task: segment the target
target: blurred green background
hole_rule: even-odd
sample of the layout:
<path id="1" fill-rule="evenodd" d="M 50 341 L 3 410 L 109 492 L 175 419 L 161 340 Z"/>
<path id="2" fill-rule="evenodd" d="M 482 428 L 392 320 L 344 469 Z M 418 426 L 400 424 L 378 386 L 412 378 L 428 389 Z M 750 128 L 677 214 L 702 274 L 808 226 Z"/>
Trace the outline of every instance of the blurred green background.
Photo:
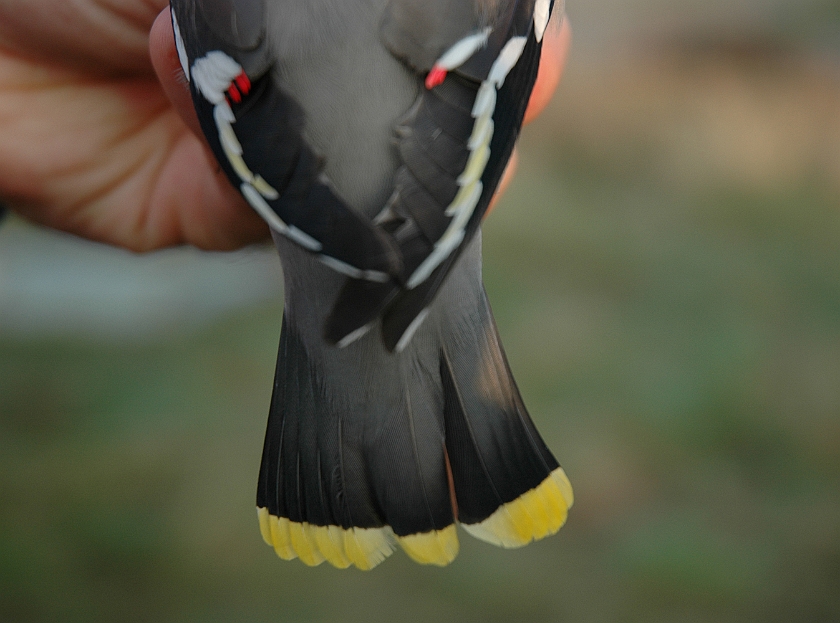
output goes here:
<path id="1" fill-rule="evenodd" d="M 267 248 L 220 256 L 183 250 L 140 257 L 40 231 L 11 219 L 0 231 L 0 621 L 224 621 L 775 622 L 840 622 L 840 4 L 835 0 L 683 0 L 588 0 L 567 6 L 576 35 L 568 70 L 551 110 L 525 132 L 518 178 L 485 227 L 485 278 L 514 372 L 535 421 L 575 485 L 576 502 L 567 525 L 557 536 L 515 552 L 496 549 L 462 534 L 462 553 L 448 569 L 418 567 L 398 552 L 370 574 L 280 561 L 260 540 L 254 509 L 254 495 L 280 325 L 281 291 L 277 262 Z"/>

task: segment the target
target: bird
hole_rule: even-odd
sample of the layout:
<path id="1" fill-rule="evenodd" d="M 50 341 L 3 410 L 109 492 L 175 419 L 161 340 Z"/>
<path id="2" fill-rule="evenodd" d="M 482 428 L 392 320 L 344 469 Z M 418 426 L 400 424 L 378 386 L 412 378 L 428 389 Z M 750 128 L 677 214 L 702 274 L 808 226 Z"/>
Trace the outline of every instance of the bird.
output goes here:
<path id="1" fill-rule="evenodd" d="M 536 77 L 544 35 L 553 11 L 562 11 L 562 0 L 169 0 L 176 47 L 204 137 L 229 180 L 270 227 L 284 273 L 284 307 L 278 357 L 258 481 L 257 514 L 262 537 L 282 559 L 370 570 L 399 548 L 418 563 L 445 566 L 459 551 L 458 526 L 479 539 L 511 549 L 558 532 L 574 500 L 571 483 L 532 422 L 508 365 L 482 281 L 480 224 L 513 150 Z"/>

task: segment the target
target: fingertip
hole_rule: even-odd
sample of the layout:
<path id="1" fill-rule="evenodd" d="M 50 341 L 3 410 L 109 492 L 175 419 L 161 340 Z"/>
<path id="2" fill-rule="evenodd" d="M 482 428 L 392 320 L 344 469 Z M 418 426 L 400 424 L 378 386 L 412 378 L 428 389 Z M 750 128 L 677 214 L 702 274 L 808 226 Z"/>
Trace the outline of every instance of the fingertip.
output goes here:
<path id="1" fill-rule="evenodd" d="M 149 53 L 160 84 L 181 119 L 193 134 L 185 134 L 173 147 L 168 161 L 161 174 L 154 198 L 155 211 L 168 216 L 171 234 L 174 240 L 208 250 L 229 250 L 267 240 L 269 235 L 267 226 L 246 203 L 239 193 L 231 186 L 206 143 L 195 112 L 187 80 L 176 48 L 170 10 L 167 6 L 157 17 L 149 34 Z"/>
<path id="2" fill-rule="evenodd" d="M 540 65 L 537 78 L 524 119 L 524 124 L 532 121 L 543 111 L 550 101 L 560 81 L 566 62 L 571 41 L 572 34 L 568 19 L 562 14 L 557 11 L 552 17 L 545 35 Z M 507 165 L 497 191 L 488 208 L 486 215 L 494 208 L 499 198 L 505 191 L 514 177 L 518 164 L 518 153 L 515 148 Z"/>
<path id="3" fill-rule="evenodd" d="M 152 63 L 162 88 L 185 124 L 198 136 L 202 136 L 199 123 L 194 110 L 186 76 L 180 62 L 175 44 L 170 11 L 168 6 L 157 16 L 149 35 L 149 51 Z"/>
<path id="4" fill-rule="evenodd" d="M 524 123 L 530 123 L 543 111 L 550 101 L 561 79 L 568 55 L 571 42 L 572 32 L 568 19 L 558 12 L 553 15 L 545 36 L 538 75 L 525 116 Z"/>
<path id="5" fill-rule="evenodd" d="M 177 59 L 177 50 L 175 50 L 174 37 L 171 23 L 170 10 L 168 6 L 158 14 L 153 23 L 149 33 L 149 48 L 151 59 L 156 71 L 160 75 L 169 72 L 173 69 L 172 65 L 173 61 Z"/>

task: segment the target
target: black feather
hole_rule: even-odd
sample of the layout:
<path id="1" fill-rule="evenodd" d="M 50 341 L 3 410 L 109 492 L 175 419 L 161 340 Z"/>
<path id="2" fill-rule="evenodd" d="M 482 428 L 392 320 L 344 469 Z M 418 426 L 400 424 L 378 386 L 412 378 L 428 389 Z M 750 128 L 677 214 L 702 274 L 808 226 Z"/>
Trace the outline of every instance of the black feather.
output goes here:
<path id="1" fill-rule="evenodd" d="M 438 164 L 415 138 L 413 134 L 400 141 L 399 150 L 402 161 L 412 174 L 435 199 L 438 204 L 446 206 L 453 200 L 459 189 L 456 179 L 459 172 L 451 173 L 443 168 Z"/>
<path id="2" fill-rule="evenodd" d="M 401 143 L 401 152 L 409 147 L 422 150 L 428 158 L 440 167 L 441 171 L 453 178 L 457 178 L 465 168 L 469 154 L 464 141 L 457 141 L 444 132 L 434 120 L 424 115 L 418 115 L 410 133 Z"/>
<path id="3" fill-rule="evenodd" d="M 465 247 L 475 234 L 504 172 L 518 137 L 529 99 L 522 94 L 530 94 L 536 79 L 541 53 L 541 45 L 531 33 L 519 61 L 510 72 L 497 96 L 496 112 L 493 117 L 496 128 L 490 146 L 491 155 L 482 176 L 483 192 L 478 204 L 466 228 L 464 241 L 432 274 L 427 280 L 412 290 L 399 292 L 383 316 L 383 338 L 388 348 L 393 348 L 419 313 L 430 305 L 447 275 Z"/>
<path id="4" fill-rule="evenodd" d="M 433 362 L 394 361 L 393 377 L 402 381 L 403 391 L 392 391 L 386 386 L 373 390 L 376 397 L 369 406 L 370 410 L 361 420 L 357 409 L 331 399 L 320 386 L 324 379 L 317 365 L 307 357 L 305 347 L 284 318 L 274 387 L 259 479 L 257 505 L 268 510 L 272 515 L 310 524 L 369 528 L 389 525 L 397 535 L 409 535 L 446 527 L 454 522 L 454 513 L 451 506 L 444 455 L 443 397 L 438 370 Z"/>
<path id="5" fill-rule="evenodd" d="M 434 243 L 442 236 L 452 220 L 445 213 L 446 206 L 442 206 L 419 182 L 410 172 L 407 168 L 403 167 L 398 172 L 396 178 L 397 198 L 398 208 L 416 224 L 429 243 Z"/>
<path id="6" fill-rule="evenodd" d="M 296 227 L 322 244 L 321 253 L 359 269 L 399 275 L 403 265 L 397 247 L 387 234 L 373 225 L 370 219 L 348 206 L 322 179 L 323 161 L 303 140 L 305 117 L 299 105 L 282 89 L 271 72 L 270 51 L 261 34 L 255 34 L 262 12 L 262 0 L 233 3 L 243 12 L 239 22 L 227 22 L 218 16 L 237 17 L 228 0 L 212 0 L 215 4 L 206 10 L 215 16 L 212 25 L 194 0 L 172 0 L 171 6 L 182 33 L 190 66 L 198 59 L 213 51 L 222 51 L 242 65 L 253 86 L 239 103 L 230 103 L 236 120 L 232 127 L 242 148 L 242 157 L 250 170 L 268 182 L 281 195 L 276 199 L 265 199 L 269 206 L 285 224 Z M 224 153 L 214 115 L 215 106 L 204 97 L 192 80 L 191 87 L 193 101 L 202 130 L 219 163 L 234 187 L 240 188 L 242 181 Z"/>
<path id="7" fill-rule="evenodd" d="M 482 305 L 462 323 L 457 340 L 450 340 L 442 344 L 441 371 L 444 393 L 444 417 L 446 425 L 446 446 L 451 465 L 460 521 L 467 524 L 477 523 L 487 518 L 503 504 L 510 502 L 539 485 L 559 465 L 541 438 L 528 414 L 508 365 L 486 297 L 482 291 Z"/>
<path id="8" fill-rule="evenodd" d="M 263 41 L 265 33 L 264 24 L 265 0 L 203 0 L 198 5 L 202 17 L 215 35 L 229 47 L 234 47 L 240 50 L 252 50 L 258 47 Z"/>
<path id="9" fill-rule="evenodd" d="M 267 508 L 272 515 L 310 524 L 370 528 L 384 525 L 382 512 L 375 499 L 368 474 L 365 443 L 357 431 L 343 426 L 343 412 L 325 396 L 323 373 L 309 357 L 303 343 L 284 317 L 274 385 L 258 484 L 257 507 Z"/>
<path id="10" fill-rule="evenodd" d="M 422 106 L 416 115 L 430 119 L 445 133 L 452 138 L 465 144 L 472 133 L 474 121 L 469 113 L 475 96 L 475 86 L 464 82 L 464 88 L 460 89 L 464 95 L 468 95 L 466 101 L 470 103 L 466 110 L 454 104 L 440 96 L 443 89 L 452 82 L 459 82 L 454 78 L 427 92 L 428 96 L 421 97 Z M 450 108 L 457 110 L 463 114 L 451 114 Z"/>

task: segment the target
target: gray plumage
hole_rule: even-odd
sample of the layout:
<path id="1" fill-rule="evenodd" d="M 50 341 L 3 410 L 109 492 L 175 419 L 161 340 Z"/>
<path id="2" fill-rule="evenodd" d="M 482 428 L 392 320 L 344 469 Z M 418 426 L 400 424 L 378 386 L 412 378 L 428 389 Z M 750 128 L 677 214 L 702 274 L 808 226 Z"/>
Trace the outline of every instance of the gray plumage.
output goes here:
<path id="1" fill-rule="evenodd" d="M 571 502 L 571 491 L 558 465 L 533 426 L 508 368 L 482 284 L 479 224 L 511 152 L 535 78 L 550 0 L 172 0 L 176 37 L 203 130 L 232 182 L 272 226 L 285 277 L 285 306 L 282 337 L 258 491 L 262 535 L 282 557 L 370 568 L 398 542 L 416 561 L 446 564 L 458 550 L 453 526 L 460 518 L 476 536 L 511 547 L 557 531 Z M 526 527 L 508 517 L 532 515 Z M 423 85 L 429 70 L 438 78 Z"/>
<path id="2" fill-rule="evenodd" d="M 324 156 L 326 174 L 350 205 L 372 218 L 382 209 L 390 193 L 391 180 L 398 164 L 392 145 L 394 123 L 411 105 L 416 98 L 419 88 L 416 78 L 380 44 L 377 27 L 388 1 L 349 2 L 345 0 L 316 0 L 312 2 L 297 0 L 283 0 L 267 4 L 267 32 L 277 60 L 274 70 L 277 79 L 306 112 L 304 135 L 317 151 Z"/>

